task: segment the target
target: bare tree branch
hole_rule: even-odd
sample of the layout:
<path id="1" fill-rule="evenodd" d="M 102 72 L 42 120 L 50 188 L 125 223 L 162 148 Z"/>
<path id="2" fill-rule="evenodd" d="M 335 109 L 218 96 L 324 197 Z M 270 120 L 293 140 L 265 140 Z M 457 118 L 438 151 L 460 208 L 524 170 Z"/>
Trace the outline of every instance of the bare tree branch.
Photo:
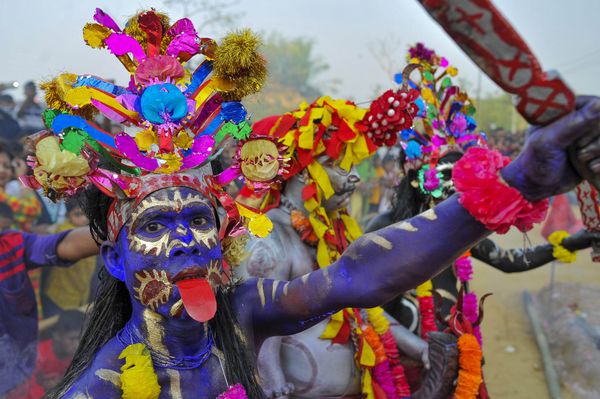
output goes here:
<path id="1" fill-rule="evenodd" d="M 201 16 L 201 25 L 203 29 L 219 25 L 228 29 L 234 27 L 236 21 L 245 14 L 239 11 L 234 11 L 234 8 L 239 4 L 240 0 L 163 0 L 164 5 L 168 8 L 180 8 L 184 17 L 189 18 L 197 16 Z"/>
<path id="2" fill-rule="evenodd" d="M 401 39 L 393 36 L 390 36 L 385 38 L 372 41 L 369 45 L 369 51 L 375 60 L 389 78 L 389 79 L 393 81 L 394 76 L 401 68 L 406 63 L 403 61 L 404 45 Z"/>

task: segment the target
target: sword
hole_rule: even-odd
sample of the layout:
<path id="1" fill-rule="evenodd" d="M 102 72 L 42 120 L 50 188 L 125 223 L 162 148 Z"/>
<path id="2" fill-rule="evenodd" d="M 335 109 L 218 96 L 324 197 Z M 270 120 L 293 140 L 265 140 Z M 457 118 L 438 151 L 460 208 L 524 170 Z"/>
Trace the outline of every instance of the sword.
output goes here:
<path id="1" fill-rule="evenodd" d="M 425 9 L 481 69 L 488 76 L 505 91 L 515 96 L 516 109 L 531 125 L 546 125 L 573 111 L 575 104 L 575 95 L 556 72 L 544 72 L 536 57 L 523 39 L 510 23 L 493 4 L 491 0 L 418 0 Z M 585 179 L 576 189 L 584 224 L 589 231 L 600 231 L 600 210 L 598 204 L 598 187 L 595 188 Z M 596 262 L 600 262 L 600 246 L 596 242 L 592 250 L 592 259 Z M 584 178 L 585 173 L 578 171 Z"/>

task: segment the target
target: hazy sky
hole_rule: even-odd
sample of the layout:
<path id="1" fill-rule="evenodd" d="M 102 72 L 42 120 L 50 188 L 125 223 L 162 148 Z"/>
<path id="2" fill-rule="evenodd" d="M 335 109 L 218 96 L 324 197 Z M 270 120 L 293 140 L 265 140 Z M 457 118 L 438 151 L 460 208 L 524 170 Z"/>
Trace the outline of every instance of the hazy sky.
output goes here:
<path id="1" fill-rule="evenodd" d="M 316 40 L 316 54 L 332 68 L 321 77 L 340 79 L 337 96 L 352 98 L 357 101 L 368 100 L 377 86 L 388 86 L 391 82 L 390 77 L 379 65 L 368 49 L 378 42 L 398 43 L 396 58 L 400 70 L 408 44 L 422 41 L 450 60 L 474 86 L 478 79 L 478 70 L 426 13 L 415 0 L 240 0 L 235 10 L 243 13 L 236 26 L 248 27 L 264 33 L 278 31 L 289 37 L 304 36 Z M 181 9 L 166 9 L 160 0 L 150 1 L 111 0 L 105 1 L 75 0 L 0 0 L 0 81 L 44 79 L 63 71 L 94 74 L 104 77 L 115 77 L 123 82 L 126 75 L 118 61 L 106 51 L 93 50 L 83 43 L 81 31 L 83 25 L 91 20 L 95 7 L 101 7 L 121 24 L 138 9 L 150 7 L 169 11 L 176 18 Z M 517 28 L 540 59 L 545 69 L 557 69 L 576 92 L 600 95 L 600 0 L 497 0 L 496 4 Z M 203 32 L 201 16 L 193 18 L 202 35 L 218 38 L 225 32 L 216 26 Z M 498 90 L 485 76 L 482 80 L 482 93 L 489 93 Z"/>

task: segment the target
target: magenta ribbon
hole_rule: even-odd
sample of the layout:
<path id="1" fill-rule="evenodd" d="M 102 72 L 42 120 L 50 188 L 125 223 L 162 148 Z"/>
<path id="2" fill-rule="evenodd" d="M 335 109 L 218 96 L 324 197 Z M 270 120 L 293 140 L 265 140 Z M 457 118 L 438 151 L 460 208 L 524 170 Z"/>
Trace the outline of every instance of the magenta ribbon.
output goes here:
<path id="1" fill-rule="evenodd" d="M 148 171 L 154 171 L 160 166 L 158 160 L 143 155 L 140 151 L 134 139 L 126 133 L 122 132 L 115 136 L 115 142 L 118 150 L 128 158 L 137 166 Z"/>
<path id="2" fill-rule="evenodd" d="M 146 59 L 146 55 L 141 45 L 133 38 L 123 33 L 112 33 L 105 41 L 106 45 L 113 54 L 117 56 L 121 56 L 126 54 L 131 53 L 136 61 L 140 63 Z"/>

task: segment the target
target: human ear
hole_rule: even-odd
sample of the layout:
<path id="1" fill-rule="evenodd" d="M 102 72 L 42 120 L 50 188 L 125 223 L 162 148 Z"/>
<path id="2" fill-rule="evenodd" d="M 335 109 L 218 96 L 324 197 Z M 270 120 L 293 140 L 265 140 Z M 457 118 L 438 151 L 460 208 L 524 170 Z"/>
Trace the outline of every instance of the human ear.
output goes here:
<path id="1" fill-rule="evenodd" d="M 125 281 L 125 275 L 124 266 L 122 262 L 122 259 L 116 246 L 114 242 L 106 241 L 101 244 L 100 250 L 100 254 L 104 261 L 105 266 L 110 275 L 117 279 L 121 281 Z"/>

